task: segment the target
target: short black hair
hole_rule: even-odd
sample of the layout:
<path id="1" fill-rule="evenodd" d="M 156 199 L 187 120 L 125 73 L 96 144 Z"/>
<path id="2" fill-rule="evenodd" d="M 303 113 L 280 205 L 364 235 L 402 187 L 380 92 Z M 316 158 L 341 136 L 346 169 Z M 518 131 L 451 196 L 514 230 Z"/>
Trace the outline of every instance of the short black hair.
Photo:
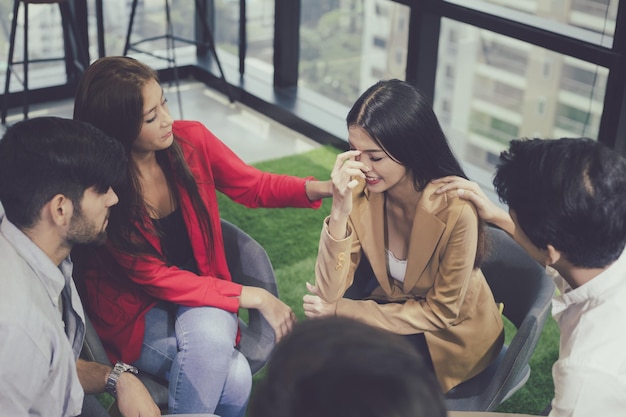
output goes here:
<path id="1" fill-rule="evenodd" d="M 126 170 L 127 158 L 122 145 L 88 123 L 55 117 L 41 117 L 18 122 L 8 128 L 0 143 L 0 200 L 4 206 L 6 217 L 19 228 L 24 229 L 32 227 L 39 219 L 41 210 L 45 204 L 57 194 L 62 194 L 69 198 L 74 204 L 79 205 L 87 188 L 95 187 L 98 192 L 104 193 L 111 187 L 123 181 Z"/>
<path id="2" fill-rule="evenodd" d="M 545 250 L 549 244 L 561 251 L 574 266 L 586 268 L 603 268 L 614 262 L 623 251 L 626 244 L 626 159 L 597 141 L 587 138 L 562 138 L 557 140 L 543 139 L 525 139 L 512 141 L 509 150 L 501 153 L 494 181 L 495 188 L 502 202 L 506 203 L 515 214 L 520 227 L 534 245 Z"/>
<path id="3" fill-rule="evenodd" d="M 301 322 L 276 346 L 268 363 L 265 376 L 256 387 L 251 398 L 250 413 L 252 417 L 443 417 L 447 415 L 443 396 L 432 370 L 412 345 L 401 336 L 362 323 L 348 318 L 331 317 Z"/>

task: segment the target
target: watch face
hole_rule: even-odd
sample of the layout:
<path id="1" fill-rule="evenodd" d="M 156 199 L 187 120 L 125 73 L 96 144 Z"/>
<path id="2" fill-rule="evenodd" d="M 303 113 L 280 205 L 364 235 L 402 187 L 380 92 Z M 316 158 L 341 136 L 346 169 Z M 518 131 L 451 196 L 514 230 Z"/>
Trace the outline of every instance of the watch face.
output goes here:
<path id="1" fill-rule="evenodd" d="M 118 363 L 122 366 L 122 372 L 130 372 L 134 374 L 136 374 L 138 373 L 138 369 L 134 366 L 124 363 L 120 363 L 122 362 Z"/>

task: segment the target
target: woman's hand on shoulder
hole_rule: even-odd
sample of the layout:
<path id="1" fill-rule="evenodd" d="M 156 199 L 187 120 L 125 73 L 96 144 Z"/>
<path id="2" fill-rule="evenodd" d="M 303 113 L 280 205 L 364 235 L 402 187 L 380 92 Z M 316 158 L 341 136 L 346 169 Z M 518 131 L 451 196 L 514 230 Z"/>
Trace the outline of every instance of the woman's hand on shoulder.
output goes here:
<path id="1" fill-rule="evenodd" d="M 268 291 L 262 288 L 250 286 L 243 286 L 240 298 L 240 306 L 244 308 L 251 308 L 258 309 L 263 316 L 269 323 L 274 330 L 277 342 L 284 336 L 290 332 L 297 321 L 295 314 L 290 307 L 283 302 Z"/>

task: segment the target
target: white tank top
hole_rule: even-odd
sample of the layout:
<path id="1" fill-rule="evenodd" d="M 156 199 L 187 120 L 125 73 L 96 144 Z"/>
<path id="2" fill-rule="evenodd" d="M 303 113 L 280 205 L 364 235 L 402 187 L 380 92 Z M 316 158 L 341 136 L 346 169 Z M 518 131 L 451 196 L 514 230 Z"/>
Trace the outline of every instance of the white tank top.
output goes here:
<path id="1" fill-rule="evenodd" d="M 397 281 L 404 282 L 406 270 L 407 262 L 406 260 L 401 260 L 397 259 L 391 251 L 387 249 L 388 261 L 388 265 L 390 276 Z"/>

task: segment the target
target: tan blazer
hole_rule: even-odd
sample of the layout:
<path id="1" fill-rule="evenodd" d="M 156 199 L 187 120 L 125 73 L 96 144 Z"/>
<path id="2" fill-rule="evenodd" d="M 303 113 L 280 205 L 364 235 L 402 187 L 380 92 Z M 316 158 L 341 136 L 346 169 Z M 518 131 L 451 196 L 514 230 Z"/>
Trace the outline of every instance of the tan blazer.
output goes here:
<path id="1" fill-rule="evenodd" d="M 473 268 L 477 245 L 478 221 L 474 206 L 450 192 L 439 196 L 434 193 L 436 186 L 430 184 L 424 189 L 416 211 L 411 234 L 404 284 L 389 277 L 387 267 L 384 228 L 384 194 L 371 194 L 361 185 L 354 192 L 353 208 L 349 221 L 348 236 L 342 240 L 334 240 L 327 231 L 327 219 L 322 230 L 316 267 L 316 283 L 323 299 L 329 302 L 338 301 L 336 315 L 351 317 L 371 325 L 402 335 L 424 333 L 438 380 L 444 392 L 479 373 L 499 354 L 503 341 L 503 324 L 497 305 L 481 271 Z M 347 288 L 352 284 L 355 271 L 363 254 L 369 260 L 379 285 L 366 300 L 353 300 L 342 298 Z"/>

